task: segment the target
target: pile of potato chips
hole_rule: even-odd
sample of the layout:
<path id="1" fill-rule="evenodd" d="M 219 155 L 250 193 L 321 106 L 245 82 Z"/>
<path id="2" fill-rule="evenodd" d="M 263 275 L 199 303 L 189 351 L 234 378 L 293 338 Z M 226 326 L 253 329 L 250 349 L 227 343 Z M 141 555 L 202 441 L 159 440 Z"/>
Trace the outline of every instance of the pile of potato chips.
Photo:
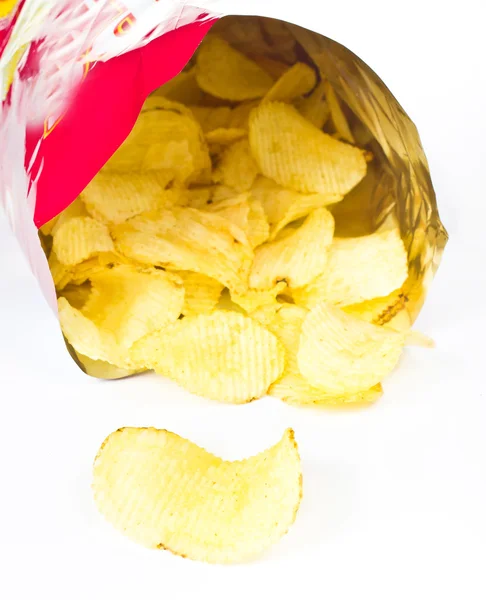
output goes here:
<path id="1" fill-rule="evenodd" d="M 242 54 L 217 35 L 207 36 L 189 68 L 149 97 L 130 136 L 73 204 L 41 230 L 51 237 L 49 263 L 59 297 L 59 312 L 63 333 L 89 371 L 99 372 L 103 364 L 112 366 L 120 376 L 151 369 L 174 380 L 192 392 L 224 402 L 244 403 L 268 394 L 298 405 L 342 405 L 370 403 L 381 395 L 380 381 L 393 369 L 408 338 L 410 325 L 401 288 L 408 275 L 407 255 L 398 229 L 394 225 L 359 237 L 336 237 L 334 210 L 369 185 L 371 152 L 357 146 L 343 108 L 330 85 L 309 64 L 258 63 Z"/>

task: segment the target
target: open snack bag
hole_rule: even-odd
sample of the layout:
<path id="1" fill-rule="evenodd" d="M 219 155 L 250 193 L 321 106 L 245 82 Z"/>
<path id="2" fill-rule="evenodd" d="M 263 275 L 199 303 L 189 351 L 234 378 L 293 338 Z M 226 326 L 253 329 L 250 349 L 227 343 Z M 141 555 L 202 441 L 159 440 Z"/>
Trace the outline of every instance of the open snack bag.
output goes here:
<path id="1" fill-rule="evenodd" d="M 326 22 L 317 33 L 280 20 L 266 17 L 226 15 L 226 2 L 131 0 L 125 2 L 21 0 L 0 21 L 0 202 L 50 305 L 57 311 L 69 351 L 80 367 L 90 375 L 110 379 L 153 369 L 191 391 L 223 402 L 242 403 L 270 394 L 295 405 L 367 405 L 381 395 L 381 381 L 393 370 L 406 343 L 427 343 L 427 339 L 410 331 L 441 257 L 447 236 L 440 220 L 426 159 L 415 126 L 375 72 L 348 49 L 326 37 Z"/>

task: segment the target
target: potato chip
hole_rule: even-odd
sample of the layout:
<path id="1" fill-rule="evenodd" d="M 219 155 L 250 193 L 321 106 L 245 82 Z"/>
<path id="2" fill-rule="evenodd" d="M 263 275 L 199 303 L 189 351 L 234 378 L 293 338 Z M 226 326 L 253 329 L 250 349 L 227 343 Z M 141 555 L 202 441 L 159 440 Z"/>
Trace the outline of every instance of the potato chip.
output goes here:
<path id="1" fill-rule="evenodd" d="M 78 197 L 56 217 L 47 224 L 50 229 L 50 235 L 54 236 L 58 229 L 65 223 L 74 217 L 89 216 L 86 208 L 84 203 L 80 197 Z"/>
<path id="2" fill-rule="evenodd" d="M 332 120 L 339 138 L 354 145 L 355 141 L 337 96 L 333 88 L 329 82 L 325 80 L 324 85 L 325 92 L 331 115 Z"/>
<path id="3" fill-rule="evenodd" d="M 330 115 L 330 109 L 326 99 L 325 88 L 324 81 L 321 81 L 310 95 L 304 98 L 298 98 L 295 102 L 295 106 L 303 117 L 317 128 L 321 130 L 326 123 Z"/>
<path id="4" fill-rule="evenodd" d="M 244 129 L 230 128 L 219 128 L 214 130 L 213 130 L 206 134 L 206 141 L 210 144 L 219 144 L 224 146 L 229 145 L 246 137 L 248 132 Z"/>
<path id="5" fill-rule="evenodd" d="M 305 309 L 292 304 L 282 303 L 264 306 L 252 313 L 251 317 L 259 321 L 281 341 L 286 351 L 286 365 L 282 376 L 271 385 L 268 391 L 269 395 L 279 398 L 287 403 L 299 406 L 328 407 L 358 407 L 371 404 L 382 395 L 381 385 L 375 386 L 369 390 L 352 394 L 342 395 L 329 393 L 318 387 L 310 385 L 300 372 L 297 359 L 302 325 L 308 313 Z"/>
<path id="6" fill-rule="evenodd" d="M 270 229 L 262 203 L 259 199 L 250 198 L 249 202 L 250 210 L 248 218 L 248 229 L 247 233 L 250 244 L 254 249 L 269 239 Z"/>
<path id="7" fill-rule="evenodd" d="M 202 274 L 188 271 L 181 271 L 176 273 L 181 277 L 183 282 L 185 293 L 182 313 L 185 317 L 200 314 L 208 314 L 213 311 L 218 303 L 220 296 L 224 286 L 214 279 Z"/>
<path id="8" fill-rule="evenodd" d="M 81 285 L 77 285 L 69 284 L 65 286 L 62 290 L 60 295 L 66 299 L 72 307 L 78 309 L 82 309 L 86 303 L 90 295 L 91 291 L 91 286 L 89 282 L 86 282 Z"/>
<path id="9" fill-rule="evenodd" d="M 57 290 L 61 290 L 65 288 L 69 283 L 72 279 L 72 273 L 70 268 L 63 264 L 59 261 L 55 252 L 51 250 L 48 261 L 48 264 L 55 287 Z"/>
<path id="10" fill-rule="evenodd" d="M 117 249 L 126 256 L 134 260 L 151 265 L 156 265 L 178 270 L 185 270 L 199 272 L 213 278 L 234 290 L 245 291 L 248 285 L 248 276 L 253 254 L 245 234 L 241 229 L 218 215 L 195 209 L 175 207 L 170 211 L 164 210 L 153 213 L 146 213 L 112 229 Z"/>
<path id="11" fill-rule="evenodd" d="M 214 202 L 206 206 L 206 210 L 225 218 L 238 227 L 246 234 L 248 234 L 250 206 L 248 202 L 248 194 L 239 194 L 235 196 L 219 202 Z"/>
<path id="12" fill-rule="evenodd" d="M 341 142 L 322 132 L 300 115 L 296 109 L 288 104 L 276 102 L 266 102 L 251 112 L 249 138 L 252 153 L 262 174 L 272 179 L 281 185 L 302 193 L 347 194 L 366 174 L 366 163 L 362 150 Z"/>
<path id="13" fill-rule="evenodd" d="M 283 293 L 286 288 L 286 283 L 282 281 L 272 287 L 274 288 L 262 290 L 249 289 L 243 294 L 231 293 L 231 297 L 234 302 L 243 308 L 246 312 L 250 313 L 262 306 L 275 303 L 278 295 Z"/>
<path id="14" fill-rule="evenodd" d="M 275 240 L 256 248 L 254 260 L 250 274 L 249 283 L 251 288 L 260 289 L 267 289 L 271 288 L 280 281 L 285 281 L 289 286 L 296 287 L 306 284 L 314 279 L 326 269 L 328 258 L 328 250 L 332 241 L 334 226 L 332 215 L 323 207 L 312 212 L 298 229 L 287 228 L 281 231 Z"/>
<path id="15" fill-rule="evenodd" d="M 343 197 L 336 194 L 303 194 L 282 187 L 270 179 L 261 176 L 256 181 L 251 190 L 252 197 L 261 201 L 270 227 L 269 239 L 273 240 L 277 235 L 286 225 L 307 215 L 314 210 L 340 201 Z"/>
<path id="16" fill-rule="evenodd" d="M 183 105 L 197 104 L 201 102 L 203 95 L 197 83 L 196 76 L 196 69 L 193 67 L 192 69 L 182 72 L 160 87 L 152 94 L 155 96 L 162 96 L 170 100 L 185 104 Z"/>
<path id="17" fill-rule="evenodd" d="M 307 94 L 315 87 L 317 80 L 315 70 L 305 63 L 298 62 L 286 70 L 267 93 L 263 99 L 263 102 L 278 101 L 289 102 L 300 96 Z"/>
<path id="18" fill-rule="evenodd" d="M 60 263 L 67 266 L 73 266 L 78 264 L 100 252 L 109 252 L 115 249 L 108 229 L 105 225 L 90 217 L 74 217 L 61 224 L 53 236 L 53 250 Z"/>
<path id="19" fill-rule="evenodd" d="M 408 297 L 400 287 L 386 296 L 382 297 L 376 297 L 359 303 L 346 305 L 342 307 L 345 312 L 356 317 L 377 325 L 389 325 L 398 330 L 409 330 L 412 324 L 406 308 L 408 301 Z"/>
<path id="20" fill-rule="evenodd" d="M 278 79 L 283 76 L 285 72 L 289 69 L 289 65 L 286 63 L 264 55 L 256 55 L 250 54 L 249 57 L 253 60 L 260 66 L 274 79 Z"/>
<path id="21" fill-rule="evenodd" d="M 249 128 L 249 119 L 251 111 L 260 104 L 258 100 L 253 100 L 251 101 L 241 103 L 231 110 L 230 116 L 226 127 L 232 128 L 243 129 L 248 132 Z"/>
<path id="22" fill-rule="evenodd" d="M 263 395 L 273 381 L 279 377 L 284 367 L 284 350 L 274 335 L 269 332 L 255 321 L 241 314 L 218 310 L 209 315 L 186 317 L 158 332 L 147 336 L 135 343 L 131 351 L 131 357 L 135 365 L 151 369 L 174 380 L 191 392 L 220 401 L 238 404 L 248 402 Z"/>
<path id="23" fill-rule="evenodd" d="M 200 47 L 196 60 L 196 73 L 197 81 L 201 89 L 214 96 L 228 100 L 239 101 L 263 97 L 273 85 L 273 78 L 256 63 L 232 47 L 221 38 L 214 36 L 208 36 Z"/>
<path id="24" fill-rule="evenodd" d="M 195 106 L 190 106 L 190 109 L 205 134 L 218 129 L 235 128 L 232 124 L 230 127 L 230 121 L 232 113 L 232 108 L 225 106 L 217 107 Z"/>
<path id="25" fill-rule="evenodd" d="M 213 173 L 213 180 L 219 182 L 236 190 L 241 192 L 249 190 L 254 182 L 259 172 L 258 167 L 251 154 L 248 140 L 244 139 L 234 143 L 225 149 L 217 168 Z"/>
<path id="26" fill-rule="evenodd" d="M 76 353 L 79 363 L 81 363 L 82 368 L 89 376 L 106 380 L 113 380 L 125 378 L 142 372 L 141 370 L 131 369 L 125 367 L 121 367 L 104 361 L 92 359 L 79 353 Z"/>
<path id="27" fill-rule="evenodd" d="M 91 216 L 104 222 L 117 224 L 144 212 L 169 206 L 182 202 L 177 190 L 165 190 L 166 187 L 173 177 L 168 171 L 150 171 L 145 173 L 130 172 L 122 173 L 112 173 L 100 172 L 85 189 L 81 196 L 85 203 L 87 209 Z"/>
<path id="28" fill-rule="evenodd" d="M 365 391 L 376 385 L 394 369 L 401 355 L 405 341 L 405 334 L 391 329 L 377 326 L 358 319 L 331 305 L 323 302 L 315 306 L 306 317 L 303 323 L 298 353 L 298 365 L 300 371 L 310 384 L 322 388 L 330 394 L 351 394 Z"/>
<path id="29" fill-rule="evenodd" d="M 326 271 L 302 289 L 292 289 L 292 295 L 296 303 L 308 307 L 314 306 L 320 302 L 325 301 L 341 306 L 358 303 L 374 298 L 388 295 L 403 284 L 408 274 L 407 254 L 398 230 L 390 230 L 356 238 L 335 238 L 330 248 L 328 265 Z"/>
<path id="30" fill-rule="evenodd" d="M 184 288 L 163 270 L 149 269 L 140 270 L 130 265 L 118 265 L 111 269 L 107 269 L 91 277 L 92 291 L 82 310 L 83 314 L 104 331 L 110 332 L 114 337 L 121 352 L 128 349 L 134 342 L 150 332 L 156 331 L 177 320 L 181 313 L 184 302 Z"/>
<path id="31" fill-rule="evenodd" d="M 169 431 L 150 428 L 122 428 L 111 434 L 102 444 L 94 463 L 92 485 L 95 502 L 101 514 L 117 529 L 136 542 L 150 548 L 167 550 L 179 556 L 211 563 L 232 563 L 248 561 L 268 548 L 284 535 L 295 520 L 302 494 L 302 475 L 300 459 L 293 431 L 288 428 L 279 443 L 251 458 L 230 462 L 224 461 L 189 441 Z"/>

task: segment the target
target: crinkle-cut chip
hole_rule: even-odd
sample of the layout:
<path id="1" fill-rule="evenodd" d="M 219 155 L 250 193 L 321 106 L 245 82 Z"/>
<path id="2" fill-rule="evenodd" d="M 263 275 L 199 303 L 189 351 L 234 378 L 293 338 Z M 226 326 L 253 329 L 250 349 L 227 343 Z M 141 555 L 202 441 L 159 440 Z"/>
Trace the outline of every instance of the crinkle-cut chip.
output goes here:
<path id="1" fill-rule="evenodd" d="M 72 307 L 81 310 L 86 303 L 90 295 L 91 291 L 91 286 L 88 281 L 80 285 L 67 284 L 61 291 L 60 295 L 66 299 Z"/>
<path id="2" fill-rule="evenodd" d="M 249 224 L 249 219 L 250 207 L 247 194 L 240 194 L 235 197 L 220 201 L 220 202 L 207 205 L 206 210 L 222 217 L 228 220 L 241 229 L 244 233 L 248 234 Z"/>
<path id="3" fill-rule="evenodd" d="M 203 94 L 197 83 L 196 76 L 196 69 L 193 67 L 192 69 L 182 72 L 160 87 L 153 93 L 153 96 L 162 96 L 170 100 L 185 104 L 183 105 L 197 104 L 201 102 Z"/>
<path id="4" fill-rule="evenodd" d="M 202 129 L 189 109 L 177 103 L 167 101 L 163 98 L 152 98 L 147 100 L 145 109 L 141 113 L 135 125 L 127 139 L 104 166 L 104 171 L 114 171 L 167 170 L 177 182 L 190 181 L 211 166 L 209 154 Z"/>
<path id="5" fill-rule="evenodd" d="M 71 306 L 66 298 L 60 297 L 58 300 L 58 311 L 61 327 L 64 335 L 75 351 L 92 359 L 118 364 L 121 360 L 115 340 L 113 335 L 102 330 L 79 310 Z"/>
<path id="6" fill-rule="evenodd" d="M 339 137 L 345 141 L 354 144 L 355 142 L 354 138 L 345 115 L 342 109 L 338 98 L 333 88 L 329 82 L 325 80 L 324 85 L 326 96 L 330 111 L 332 121 Z"/>
<path id="7" fill-rule="evenodd" d="M 321 131 L 299 114 L 293 106 L 277 102 L 266 102 L 251 112 L 249 138 L 252 153 L 260 169 L 261 173 L 283 186 L 303 193 L 346 194 L 365 176 L 367 166 L 362 150 L 336 140 Z"/>
<path id="8" fill-rule="evenodd" d="M 234 108 L 232 109 L 227 127 L 232 128 L 243 129 L 247 132 L 249 129 L 249 120 L 251 111 L 260 104 L 258 100 L 254 101 L 243 102 Z"/>
<path id="9" fill-rule="evenodd" d="M 263 102 L 278 101 L 289 102 L 300 96 L 307 94 L 315 87 L 317 80 L 315 70 L 305 63 L 298 62 L 286 70 L 267 93 L 263 99 Z"/>
<path id="10" fill-rule="evenodd" d="M 285 282 L 278 282 L 273 288 L 266 290 L 260 290 L 248 289 L 246 293 L 242 294 L 231 293 L 231 297 L 234 302 L 243 308 L 246 312 L 251 313 L 262 306 L 277 303 L 276 299 L 278 295 L 284 293 L 285 288 L 287 287 Z"/>
<path id="11" fill-rule="evenodd" d="M 176 189 L 165 190 L 173 176 L 167 171 L 150 171 L 143 173 L 136 172 L 114 173 L 100 172 L 83 191 L 81 196 L 91 216 L 104 222 L 117 224 L 144 212 L 172 205 L 181 202 Z"/>
<path id="12" fill-rule="evenodd" d="M 150 428 L 122 428 L 113 433 L 103 442 L 94 462 L 92 487 L 96 504 L 101 514 L 117 529 L 134 541 L 146 547 L 167 550 L 179 556 L 210 563 L 238 563 L 255 558 L 284 536 L 296 518 L 302 494 L 302 472 L 299 454 L 293 431 L 288 428 L 277 444 L 253 457 L 232 462 L 222 460 L 191 442 L 169 431 Z"/>
<path id="13" fill-rule="evenodd" d="M 109 252 L 115 249 L 107 226 L 90 217 L 74 217 L 61 224 L 53 236 L 53 250 L 61 263 L 67 266 L 73 266 L 78 264 L 98 253 L 103 252 Z"/>
<path id="14" fill-rule="evenodd" d="M 298 365 L 300 371 L 310 384 L 322 388 L 330 394 L 351 394 L 367 390 L 381 382 L 394 368 L 398 362 L 404 346 L 406 334 L 371 324 L 350 315 L 330 304 L 323 302 L 312 309 L 303 322 L 298 353 Z"/>
<path id="15" fill-rule="evenodd" d="M 325 88 L 324 81 L 321 81 L 310 95 L 303 98 L 296 99 L 295 106 L 303 117 L 317 128 L 321 130 L 326 123 L 330 115 L 330 109 L 326 99 Z"/>
<path id="16" fill-rule="evenodd" d="M 81 285 L 83 284 L 97 274 L 106 270 L 107 267 L 111 268 L 112 266 L 120 264 L 132 264 L 131 261 L 122 255 L 116 252 L 104 252 L 71 268 L 71 281 L 73 285 Z"/>
<path id="17" fill-rule="evenodd" d="M 250 209 L 248 220 L 248 239 L 253 249 L 262 244 L 269 239 L 270 231 L 270 227 L 261 201 L 251 197 L 249 201 Z"/>
<path id="18" fill-rule="evenodd" d="M 77 352 L 76 355 L 84 370 L 89 376 L 106 380 L 115 380 L 131 376 L 142 372 L 142 370 L 132 369 L 125 367 L 112 364 L 105 361 L 98 360 L 94 360 Z"/>
<path id="19" fill-rule="evenodd" d="M 323 207 L 312 212 L 298 229 L 287 228 L 281 231 L 274 241 L 264 244 L 255 249 L 255 255 L 249 279 L 250 288 L 261 289 L 267 289 L 271 288 L 280 281 L 285 281 L 289 287 L 297 287 L 305 285 L 314 279 L 326 269 L 328 258 L 328 250 L 331 244 L 334 230 L 334 222 L 332 216 L 328 210 Z"/>
<path id="20" fill-rule="evenodd" d="M 246 291 L 248 284 L 248 276 L 253 255 L 245 233 L 241 229 L 219 215 L 191 208 L 175 207 L 171 210 L 164 210 L 153 213 L 146 213 L 113 228 L 113 232 L 117 249 L 126 256 L 142 263 L 170 268 L 176 270 L 187 270 L 202 273 L 219 281 L 226 286 L 239 291 Z"/>
<path id="21" fill-rule="evenodd" d="M 289 69 L 289 65 L 286 63 L 264 55 L 258 55 L 250 54 L 249 57 L 253 60 L 260 66 L 274 79 L 278 79 L 283 76 L 285 72 Z"/>
<path id="22" fill-rule="evenodd" d="M 209 314 L 214 310 L 218 302 L 224 287 L 221 283 L 212 278 L 200 273 L 185 271 L 181 271 L 176 273 L 181 277 L 185 291 L 184 302 L 182 313 L 185 317 L 200 314 Z"/>
<path id="23" fill-rule="evenodd" d="M 330 248 L 328 265 L 325 272 L 303 288 L 293 290 L 292 295 L 296 303 L 310 308 L 323 300 L 341 306 L 358 303 L 375 298 L 388 295 L 401 286 L 407 278 L 408 272 L 407 254 L 398 230 L 390 230 L 356 238 L 335 238 Z"/>
<path id="24" fill-rule="evenodd" d="M 220 129 L 225 129 L 230 127 L 230 120 L 232 112 L 232 108 L 225 106 L 217 107 L 195 106 L 189 106 L 190 109 L 194 117 L 200 125 L 204 133 L 206 134 L 212 131 Z M 230 128 L 235 128 L 232 124 Z"/>
<path id="25" fill-rule="evenodd" d="M 265 177 L 261 176 L 256 181 L 251 190 L 252 197 L 259 199 L 262 203 L 270 228 L 269 239 L 273 240 L 283 228 L 292 222 L 306 216 L 314 210 L 323 207 L 333 204 L 342 200 L 342 196 L 335 194 L 302 194 L 293 190 L 283 188 L 273 181 Z"/>
<path id="26" fill-rule="evenodd" d="M 213 175 L 214 180 L 241 192 L 249 190 L 252 186 L 259 172 L 258 167 L 251 153 L 248 140 L 244 139 L 234 143 L 225 149 L 221 157 L 221 159 Z"/>
<path id="27" fill-rule="evenodd" d="M 72 278 L 72 274 L 70 269 L 59 261 L 55 252 L 51 251 L 48 261 L 48 265 L 50 270 L 54 285 L 57 290 L 61 290 L 65 288 Z"/>
<path id="28" fill-rule="evenodd" d="M 330 394 L 319 388 L 309 384 L 299 371 L 297 356 L 302 325 L 308 313 L 305 309 L 291 304 L 280 303 L 262 307 L 250 315 L 260 322 L 280 340 L 286 349 L 286 365 L 282 376 L 271 385 L 268 391 L 269 395 L 276 397 L 290 404 L 302 406 L 325 407 L 358 407 L 371 404 L 382 395 L 381 385 L 375 386 L 369 390 L 353 394 L 344 395 Z"/>
<path id="29" fill-rule="evenodd" d="M 61 226 L 68 221 L 73 218 L 78 217 L 89 216 L 86 207 L 84 203 L 80 197 L 78 197 L 55 218 L 55 221 L 51 229 L 50 235 L 54 236 Z"/>
<path id="30" fill-rule="evenodd" d="M 376 325 L 389 325 L 398 330 L 409 330 L 412 324 L 411 320 L 406 308 L 409 299 L 405 292 L 400 287 L 386 296 L 372 298 L 372 299 L 341 307 L 345 312 Z"/>
<path id="31" fill-rule="evenodd" d="M 160 329 L 179 318 L 184 302 L 184 288 L 178 284 L 163 270 L 149 269 L 140 270 L 130 265 L 119 265 L 110 269 L 106 269 L 91 277 L 92 292 L 82 310 L 83 315 L 89 319 L 102 330 L 112 334 L 121 350 L 127 350 L 134 342 L 147 334 Z"/>
<path id="32" fill-rule="evenodd" d="M 230 128 L 219 128 L 213 130 L 206 134 L 206 141 L 210 144 L 219 144 L 225 146 L 231 144 L 244 138 L 247 136 L 247 131 L 244 129 Z"/>
<path id="33" fill-rule="evenodd" d="M 234 101 L 241 101 L 263 97 L 273 85 L 273 78 L 260 66 L 217 36 L 208 36 L 202 44 L 198 52 L 196 60 L 196 73 L 197 81 L 201 89 L 216 97 Z"/>
<path id="34" fill-rule="evenodd" d="M 271 383 L 281 375 L 284 367 L 284 350 L 277 338 L 254 320 L 237 313 L 218 310 L 211 314 L 184 318 L 158 332 L 146 336 L 134 344 L 130 352 L 131 358 L 135 365 L 151 369 L 174 380 L 191 392 L 219 401 L 238 404 L 248 402 L 265 394 Z"/>

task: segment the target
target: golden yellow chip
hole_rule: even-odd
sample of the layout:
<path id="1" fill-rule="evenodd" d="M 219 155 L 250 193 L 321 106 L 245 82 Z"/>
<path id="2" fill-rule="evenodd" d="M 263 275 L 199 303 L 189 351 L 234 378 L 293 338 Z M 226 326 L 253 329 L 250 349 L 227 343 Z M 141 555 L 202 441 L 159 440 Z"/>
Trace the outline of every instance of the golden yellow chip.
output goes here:
<path id="1" fill-rule="evenodd" d="M 225 106 L 217 107 L 195 106 L 190 106 L 190 109 L 205 134 L 218 129 L 235 128 L 235 126 L 229 124 L 232 112 L 232 108 Z"/>
<path id="2" fill-rule="evenodd" d="M 48 265 L 50 270 L 54 285 L 56 290 L 60 290 L 64 289 L 67 284 L 69 284 L 72 279 L 72 273 L 70 268 L 60 262 L 57 257 L 55 252 L 51 250 L 48 261 Z"/>
<path id="3" fill-rule="evenodd" d="M 326 99 L 325 88 L 324 81 L 321 81 L 310 95 L 304 98 L 300 98 L 295 101 L 295 105 L 301 115 L 318 129 L 322 129 L 326 123 L 330 115 L 330 109 Z"/>
<path id="4" fill-rule="evenodd" d="M 330 394 L 352 394 L 368 390 L 382 381 L 395 367 L 400 357 L 405 341 L 405 334 L 388 328 L 376 326 L 354 317 L 327 303 L 320 303 L 311 310 L 303 322 L 298 353 L 298 365 L 300 371 L 310 384 L 322 388 Z"/>
<path id="5" fill-rule="evenodd" d="M 307 94 L 315 87 L 317 79 L 315 70 L 305 63 L 298 62 L 286 70 L 267 93 L 263 99 L 263 102 L 278 101 L 289 102 L 300 96 Z"/>
<path id="6" fill-rule="evenodd" d="M 241 192 L 249 190 L 252 186 L 259 172 L 258 167 L 251 153 L 248 140 L 244 139 L 234 143 L 224 150 L 217 168 L 213 173 L 213 180 L 219 182 L 236 190 Z"/>
<path id="7" fill-rule="evenodd" d="M 57 229 L 53 236 L 53 244 L 52 249 L 60 263 L 67 266 L 74 266 L 84 261 L 101 252 L 109 252 L 114 250 L 114 246 L 108 229 L 105 225 L 90 217 L 74 217 L 61 224 Z"/>
<path id="8" fill-rule="evenodd" d="M 352 315 L 367 321 L 376 325 L 389 325 L 398 330 L 409 330 L 412 324 L 411 320 L 406 308 L 408 301 L 408 297 L 400 288 L 395 290 L 388 295 L 383 297 L 378 297 L 358 303 L 349 305 L 342 307 L 345 312 Z"/>
<path id="9" fill-rule="evenodd" d="M 307 215 L 314 210 L 340 201 L 343 197 L 336 194 L 302 194 L 293 190 L 285 189 L 266 177 L 261 176 L 256 181 L 251 190 L 252 197 L 261 201 L 270 227 L 269 240 L 274 239 L 277 235 L 286 225 Z"/>
<path id="10" fill-rule="evenodd" d="M 250 207 L 248 200 L 248 194 L 238 194 L 233 197 L 222 200 L 218 202 L 214 202 L 206 206 L 206 210 L 222 217 L 228 220 L 241 229 L 243 233 L 248 233 Z"/>
<path id="11" fill-rule="evenodd" d="M 332 121 L 339 137 L 345 141 L 354 145 L 355 141 L 337 96 L 333 88 L 329 82 L 325 80 L 324 85 L 326 96 L 330 111 Z"/>
<path id="12" fill-rule="evenodd" d="M 262 290 L 249 289 L 243 294 L 238 294 L 231 291 L 231 300 L 243 308 L 246 312 L 250 313 L 265 305 L 276 303 L 276 299 L 278 295 L 283 293 L 286 288 L 286 283 L 282 281 L 276 284 L 273 288 Z"/>
<path id="13" fill-rule="evenodd" d="M 54 236 L 58 229 L 65 223 L 71 219 L 75 217 L 89 216 L 84 203 L 80 197 L 78 197 L 56 217 L 49 222 L 46 226 L 50 229 L 50 235 Z"/>
<path id="14" fill-rule="evenodd" d="M 160 332 L 149 335 L 136 342 L 132 348 L 131 355 L 134 364 L 140 367 L 151 369 L 174 380 L 191 392 L 217 400 L 236 404 L 248 402 L 264 395 L 271 383 L 280 376 L 284 367 L 284 350 L 277 338 L 255 321 L 238 313 L 217 310 L 211 314 L 184 318 L 170 325 Z"/>
<path id="15" fill-rule="evenodd" d="M 210 144 L 217 144 L 225 146 L 229 145 L 246 137 L 248 132 L 244 129 L 236 128 L 219 128 L 213 130 L 206 134 L 206 141 Z"/>
<path id="16" fill-rule="evenodd" d="M 133 540 L 149 548 L 165 549 L 180 556 L 211 563 L 232 563 L 250 560 L 268 548 L 285 534 L 295 520 L 302 494 L 302 474 L 299 454 L 292 430 L 288 429 L 279 443 L 253 457 L 233 462 L 224 461 L 189 441 L 165 430 L 133 428 L 123 428 L 111 434 L 103 443 L 94 462 L 92 486 L 96 505 L 101 514 L 116 528 Z"/>
<path id="17" fill-rule="evenodd" d="M 113 334 L 120 351 L 128 350 L 134 342 L 150 332 L 156 331 L 177 320 L 181 313 L 184 302 L 184 288 L 163 270 L 149 269 L 140 270 L 130 265 L 119 265 L 91 276 L 91 294 L 82 309 L 83 315 L 88 318 L 102 330 Z"/>
<path id="18" fill-rule="evenodd" d="M 403 284 L 408 274 L 407 254 L 398 230 L 389 230 L 357 238 L 335 238 L 330 248 L 328 266 L 324 273 L 302 289 L 293 290 L 292 295 L 296 303 L 309 308 L 323 301 L 342 306 L 359 303 L 366 300 L 388 295 Z"/>
<path id="19" fill-rule="evenodd" d="M 165 190 L 166 187 L 173 177 L 168 171 L 150 171 L 143 173 L 132 172 L 120 173 L 112 173 L 100 172 L 85 189 L 81 196 L 90 215 L 99 220 L 109 223 L 117 224 L 144 212 L 182 203 L 183 199 L 177 190 Z"/>
<path id="20" fill-rule="evenodd" d="M 260 104 L 258 100 L 253 100 L 251 101 L 241 103 L 231 110 L 229 120 L 226 126 L 230 128 L 244 129 L 245 131 L 249 131 L 249 119 L 251 111 Z"/>
<path id="21" fill-rule="evenodd" d="M 289 68 L 289 65 L 286 63 L 264 55 L 253 55 L 249 56 L 270 75 L 275 79 L 282 77 Z"/>
<path id="22" fill-rule="evenodd" d="M 194 68 L 182 72 L 160 87 L 153 93 L 153 96 L 162 96 L 170 100 L 185 104 L 183 105 L 197 104 L 202 101 L 203 94 L 197 83 L 196 76 L 196 69 Z"/>
<path id="23" fill-rule="evenodd" d="M 334 139 L 321 131 L 299 114 L 294 107 L 284 103 L 269 102 L 262 104 L 251 112 L 249 138 L 252 153 L 262 173 L 281 185 L 302 193 L 316 193 L 344 195 L 354 187 L 366 174 L 366 163 L 363 152 L 359 149 Z"/>
<path id="24" fill-rule="evenodd" d="M 248 284 L 248 276 L 253 254 L 245 234 L 241 229 L 219 215 L 196 209 L 174 207 L 171 211 L 164 210 L 153 213 L 146 213 L 113 228 L 113 232 L 117 249 L 126 256 L 142 263 L 161 266 L 177 270 L 195 271 L 209 276 L 237 291 L 246 291 Z"/>
<path id="25" fill-rule="evenodd" d="M 234 101 L 248 100 L 263 97 L 273 85 L 273 78 L 256 63 L 232 47 L 222 39 L 216 36 L 208 36 L 199 49 L 196 60 L 196 73 L 197 81 L 201 89 L 216 97 Z"/>
<path id="26" fill-rule="evenodd" d="M 182 313 L 185 317 L 200 314 L 207 314 L 213 311 L 218 303 L 222 291 L 224 286 L 214 279 L 202 274 L 188 271 L 181 271 L 176 273 L 181 277 L 183 282 L 185 293 Z"/>
<path id="27" fill-rule="evenodd" d="M 89 376 L 106 380 L 114 380 L 128 377 L 142 372 L 141 370 L 131 369 L 114 365 L 105 361 L 98 360 L 94 360 L 86 356 L 79 353 L 76 353 L 78 359 L 81 364 L 83 369 Z"/>
<path id="28" fill-rule="evenodd" d="M 90 295 L 91 291 L 91 286 L 87 281 L 81 285 L 77 285 L 69 284 L 65 286 L 62 290 L 60 294 L 63 297 L 68 301 L 71 306 L 77 309 L 82 309 L 86 303 Z"/>
<path id="29" fill-rule="evenodd" d="M 254 198 L 250 198 L 249 202 L 250 210 L 248 218 L 248 237 L 251 247 L 255 248 L 269 239 L 270 233 L 270 229 L 269 225 L 262 202 L 258 199 Z"/>
<path id="30" fill-rule="evenodd" d="M 323 207 L 312 212 L 300 227 L 296 229 L 289 227 L 281 231 L 274 241 L 262 245 L 255 249 L 255 256 L 250 274 L 249 283 L 251 288 L 260 289 L 270 289 L 280 281 L 285 281 L 289 286 L 294 287 L 305 285 L 314 279 L 326 269 L 328 258 L 328 249 L 332 242 L 334 223 L 332 216 L 328 210 Z"/>

